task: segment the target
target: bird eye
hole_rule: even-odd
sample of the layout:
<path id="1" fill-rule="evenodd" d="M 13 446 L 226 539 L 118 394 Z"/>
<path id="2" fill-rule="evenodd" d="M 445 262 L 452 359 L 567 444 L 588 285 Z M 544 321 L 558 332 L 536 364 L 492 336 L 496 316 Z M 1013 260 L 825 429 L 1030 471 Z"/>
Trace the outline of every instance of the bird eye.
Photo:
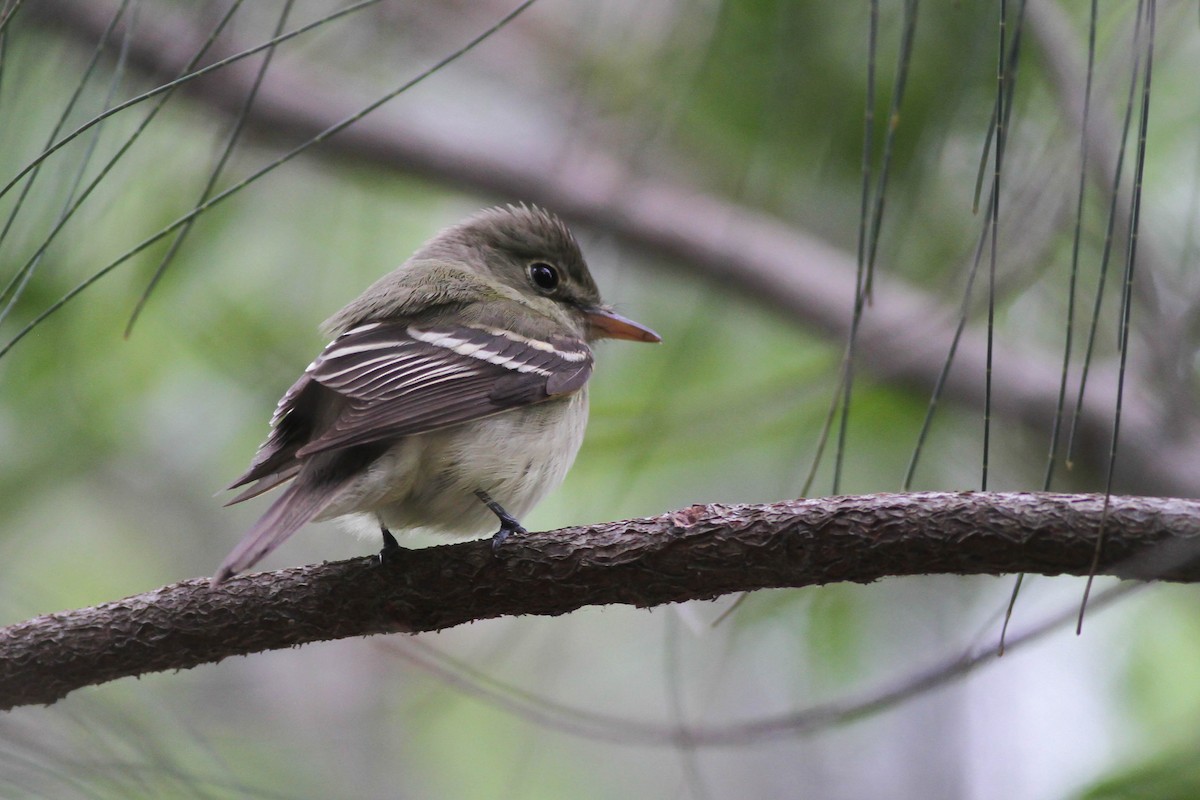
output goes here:
<path id="1" fill-rule="evenodd" d="M 535 262 L 530 265 L 528 269 L 530 277 L 536 287 L 543 291 L 550 292 L 554 290 L 558 287 L 560 281 L 560 277 L 557 269 L 548 263 L 542 262 Z"/>

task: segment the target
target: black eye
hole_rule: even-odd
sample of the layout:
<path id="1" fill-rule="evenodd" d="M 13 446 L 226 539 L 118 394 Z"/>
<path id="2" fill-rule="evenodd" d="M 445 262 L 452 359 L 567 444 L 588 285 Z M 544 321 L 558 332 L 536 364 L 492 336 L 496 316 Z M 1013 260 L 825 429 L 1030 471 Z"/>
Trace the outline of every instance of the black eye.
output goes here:
<path id="1" fill-rule="evenodd" d="M 534 284 L 540 289 L 547 292 L 553 291 L 558 287 L 560 280 L 559 274 L 557 269 L 551 265 L 544 262 L 535 262 L 529 265 L 529 275 Z"/>

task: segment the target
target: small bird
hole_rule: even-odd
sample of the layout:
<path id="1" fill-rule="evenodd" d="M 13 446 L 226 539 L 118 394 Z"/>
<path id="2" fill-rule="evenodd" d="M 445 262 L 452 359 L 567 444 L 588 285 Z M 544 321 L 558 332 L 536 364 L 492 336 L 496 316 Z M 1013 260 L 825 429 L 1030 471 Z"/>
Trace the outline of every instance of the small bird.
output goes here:
<path id="1" fill-rule="evenodd" d="M 456 535 L 481 535 L 499 520 L 494 547 L 512 532 L 525 532 L 517 520 L 563 480 L 581 444 L 587 419 L 587 382 L 594 366 L 590 344 L 601 337 L 658 343 L 658 334 L 604 306 L 574 236 L 558 217 L 538 207 L 510 206 L 489 209 L 443 231 L 326 322 L 324 328 L 335 337 L 282 397 L 271 420 L 272 431 L 247 470 L 228 489 L 248 486 L 228 503 L 232 505 L 291 482 L 222 563 L 211 581 L 214 586 L 255 564 L 307 522 L 359 514 L 379 526 L 384 542 L 381 559 L 400 549 L 391 531 L 421 529 Z"/>

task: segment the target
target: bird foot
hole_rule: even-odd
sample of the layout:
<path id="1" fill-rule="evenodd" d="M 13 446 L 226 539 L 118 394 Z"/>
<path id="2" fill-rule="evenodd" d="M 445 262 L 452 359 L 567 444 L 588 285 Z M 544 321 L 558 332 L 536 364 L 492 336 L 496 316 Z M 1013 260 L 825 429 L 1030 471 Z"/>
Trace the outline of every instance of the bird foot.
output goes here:
<path id="1" fill-rule="evenodd" d="M 383 545 L 378 555 L 381 566 L 393 565 L 402 560 L 408 549 L 400 546 L 393 534 L 385 527 L 380 528 L 383 540 Z"/>
<path id="2" fill-rule="evenodd" d="M 507 538 L 514 533 L 524 534 L 528 531 L 511 515 L 485 491 L 479 489 L 475 494 L 498 518 L 500 522 L 500 529 L 492 536 L 492 549 L 495 553 Z"/>

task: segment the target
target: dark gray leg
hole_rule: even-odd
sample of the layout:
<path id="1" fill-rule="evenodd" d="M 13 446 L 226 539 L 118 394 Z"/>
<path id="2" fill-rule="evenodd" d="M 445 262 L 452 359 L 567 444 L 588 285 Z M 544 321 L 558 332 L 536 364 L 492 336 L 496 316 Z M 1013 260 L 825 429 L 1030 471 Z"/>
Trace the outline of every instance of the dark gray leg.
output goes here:
<path id="1" fill-rule="evenodd" d="M 525 528 L 485 491 L 479 489 L 475 494 L 498 518 L 500 522 L 500 528 L 492 537 L 492 547 L 493 551 L 497 550 L 504 541 L 513 533 L 527 533 Z"/>
<path id="2" fill-rule="evenodd" d="M 396 562 L 406 550 L 398 544 L 398 542 L 394 536 L 385 526 L 381 524 L 380 529 L 383 541 L 383 546 L 379 553 L 379 557 L 381 565 L 385 565 Z"/>

